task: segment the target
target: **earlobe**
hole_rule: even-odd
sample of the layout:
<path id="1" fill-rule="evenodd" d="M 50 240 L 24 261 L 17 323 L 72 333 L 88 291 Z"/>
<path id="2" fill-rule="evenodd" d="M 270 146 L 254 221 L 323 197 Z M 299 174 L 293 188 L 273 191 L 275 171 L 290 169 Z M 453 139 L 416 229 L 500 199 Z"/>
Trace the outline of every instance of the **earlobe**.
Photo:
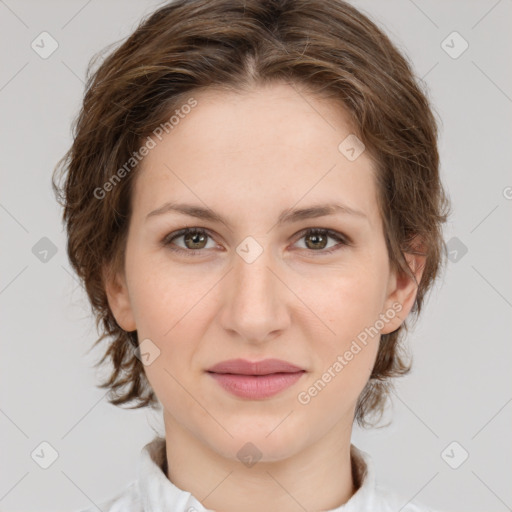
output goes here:
<path id="1" fill-rule="evenodd" d="M 385 308 L 384 315 L 388 311 L 394 311 L 393 318 L 385 325 L 380 334 L 386 334 L 394 331 L 399 328 L 406 318 L 414 305 L 416 298 L 418 287 L 422 277 L 426 261 L 426 256 L 422 253 L 405 253 L 404 255 L 414 277 L 412 277 L 401 270 L 393 271 L 390 281 L 390 286 L 385 304 Z"/>
<path id="2" fill-rule="evenodd" d="M 136 330 L 136 326 L 133 314 L 126 281 L 124 274 L 120 272 L 112 273 L 106 266 L 103 270 L 103 280 L 108 301 L 111 310 L 119 326 L 124 330 L 128 332 Z"/>

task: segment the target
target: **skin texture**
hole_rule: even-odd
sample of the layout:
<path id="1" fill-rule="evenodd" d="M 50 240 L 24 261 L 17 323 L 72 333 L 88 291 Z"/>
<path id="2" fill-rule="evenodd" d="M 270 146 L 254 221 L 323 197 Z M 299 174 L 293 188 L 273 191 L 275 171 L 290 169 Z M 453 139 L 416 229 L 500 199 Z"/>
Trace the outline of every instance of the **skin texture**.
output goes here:
<path id="1" fill-rule="evenodd" d="M 272 84 L 239 94 L 207 90 L 192 95 L 199 104 L 143 159 L 134 190 L 124 272 L 106 284 L 109 304 L 121 328 L 138 332 L 139 340 L 150 339 L 161 353 L 144 371 L 163 407 L 170 481 L 197 497 L 207 508 L 225 511 L 276 511 L 327 510 L 345 503 L 355 491 L 350 464 L 350 438 L 357 399 L 369 377 L 378 351 L 378 334 L 306 405 L 299 403 L 297 395 L 310 387 L 351 345 L 356 336 L 398 303 L 402 310 L 380 330 L 382 334 L 396 330 L 413 306 L 417 286 L 410 278 L 391 272 L 377 204 L 372 162 L 365 151 L 352 163 L 338 149 L 339 143 L 352 132 L 348 117 L 341 106 L 284 84 Z M 232 358 L 286 360 L 307 371 L 296 384 L 273 397 L 257 401 L 238 398 L 223 390 L 205 371 L 216 363 Z M 336 202 L 364 212 L 365 217 L 339 213 L 280 226 L 276 222 L 282 210 Z M 166 236 L 184 227 L 202 227 L 210 232 L 194 256 L 174 252 L 161 243 Z M 173 213 L 145 217 L 168 201 L 186 202 L 218 212 L 228 220 L 229 225 Z M 335 230 L 352 241 L 328 255 L 324 252 L 340 243 L 329 237 L 326 247 L 300 231 L 315 227 Z M 248 236 L 255 240 L 263 252 L 250 264 L 235 251 Z M 261 460 L 250 468 L 241 463 L 236 454 L 249 441 L 261 452 Z M 171 246 L 188 251 L 198 246 L 181 235 Z M 420 256 L 407 256 L 419 282 L 423 264 Z"/>

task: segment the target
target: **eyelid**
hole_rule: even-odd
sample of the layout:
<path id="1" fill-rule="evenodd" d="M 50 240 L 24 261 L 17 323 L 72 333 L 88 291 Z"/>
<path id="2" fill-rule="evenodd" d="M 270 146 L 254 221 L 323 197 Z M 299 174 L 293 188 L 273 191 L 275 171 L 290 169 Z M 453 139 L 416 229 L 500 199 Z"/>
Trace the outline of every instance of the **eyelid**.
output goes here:
<path id="1" fill-rule="evenodd" d="M 341 232 L 332 229 L 320 227 L 309 227 L 300 231 L 295 235 L 296 241 L 300 239 L 306 235 L 312 233 L 319 232 L 334 239 L 347 246 L 352 246 L 352 241 L 348 236 Z M 325 251 L 316 251 L 319 252 L 327 252 Z"/>

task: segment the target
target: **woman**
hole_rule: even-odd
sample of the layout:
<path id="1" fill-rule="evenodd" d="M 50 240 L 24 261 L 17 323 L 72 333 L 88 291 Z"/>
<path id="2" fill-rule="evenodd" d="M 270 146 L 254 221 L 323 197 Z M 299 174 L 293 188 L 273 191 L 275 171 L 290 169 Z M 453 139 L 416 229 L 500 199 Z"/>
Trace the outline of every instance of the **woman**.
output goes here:
<path id="1" fill-rule="evenodd" d="M 100 363 L 110 360 L 114 370 L 102 386 L 111 390 L 110 403 L 162 408 L 165 434 L 142 449 L 138 480 L 101 508 L 112 511 L 296 511 L 423 511 L 428 509 L 377 485 L 370 456 L 350 444 L 353 421 L 369 426 L 380 418 L 392 378 L 407 373 L 409 366 L 400 351 L 407 316 L 418 313 L 443 263 L 442 223 L 446 221 L 449 206 L 439 177 L 436 123 L 428 101 L 415 80 L 409 64 L 377 26 L 355 8 L 340 0 L 177 0 L 158 9 L 90 76 L 72 147 L 59 165 L 67 176 L 61 192 L 70 261 L 84 283 L 100 326 L 109 345 Z"/>

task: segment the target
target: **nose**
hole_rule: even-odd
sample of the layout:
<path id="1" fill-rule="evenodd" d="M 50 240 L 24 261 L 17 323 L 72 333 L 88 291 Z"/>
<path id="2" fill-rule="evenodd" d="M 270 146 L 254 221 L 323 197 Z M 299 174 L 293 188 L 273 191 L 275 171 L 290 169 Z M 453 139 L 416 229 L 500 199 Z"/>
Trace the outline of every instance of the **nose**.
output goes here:
<path id="1" fill-rule="evenodd" d="M 254 344 L 263 343 L 276 337 L 288 327 L 290 322 L 289 303 L 293 296 L 282 277 L 283 271 L 279 266 L 269 248 L 264 248 L 262 253 L 254 260 L 235 254 L 232 269 L 222 284 L 223 300 L 220 318 L 223 328 L 240 341 Z"/>

